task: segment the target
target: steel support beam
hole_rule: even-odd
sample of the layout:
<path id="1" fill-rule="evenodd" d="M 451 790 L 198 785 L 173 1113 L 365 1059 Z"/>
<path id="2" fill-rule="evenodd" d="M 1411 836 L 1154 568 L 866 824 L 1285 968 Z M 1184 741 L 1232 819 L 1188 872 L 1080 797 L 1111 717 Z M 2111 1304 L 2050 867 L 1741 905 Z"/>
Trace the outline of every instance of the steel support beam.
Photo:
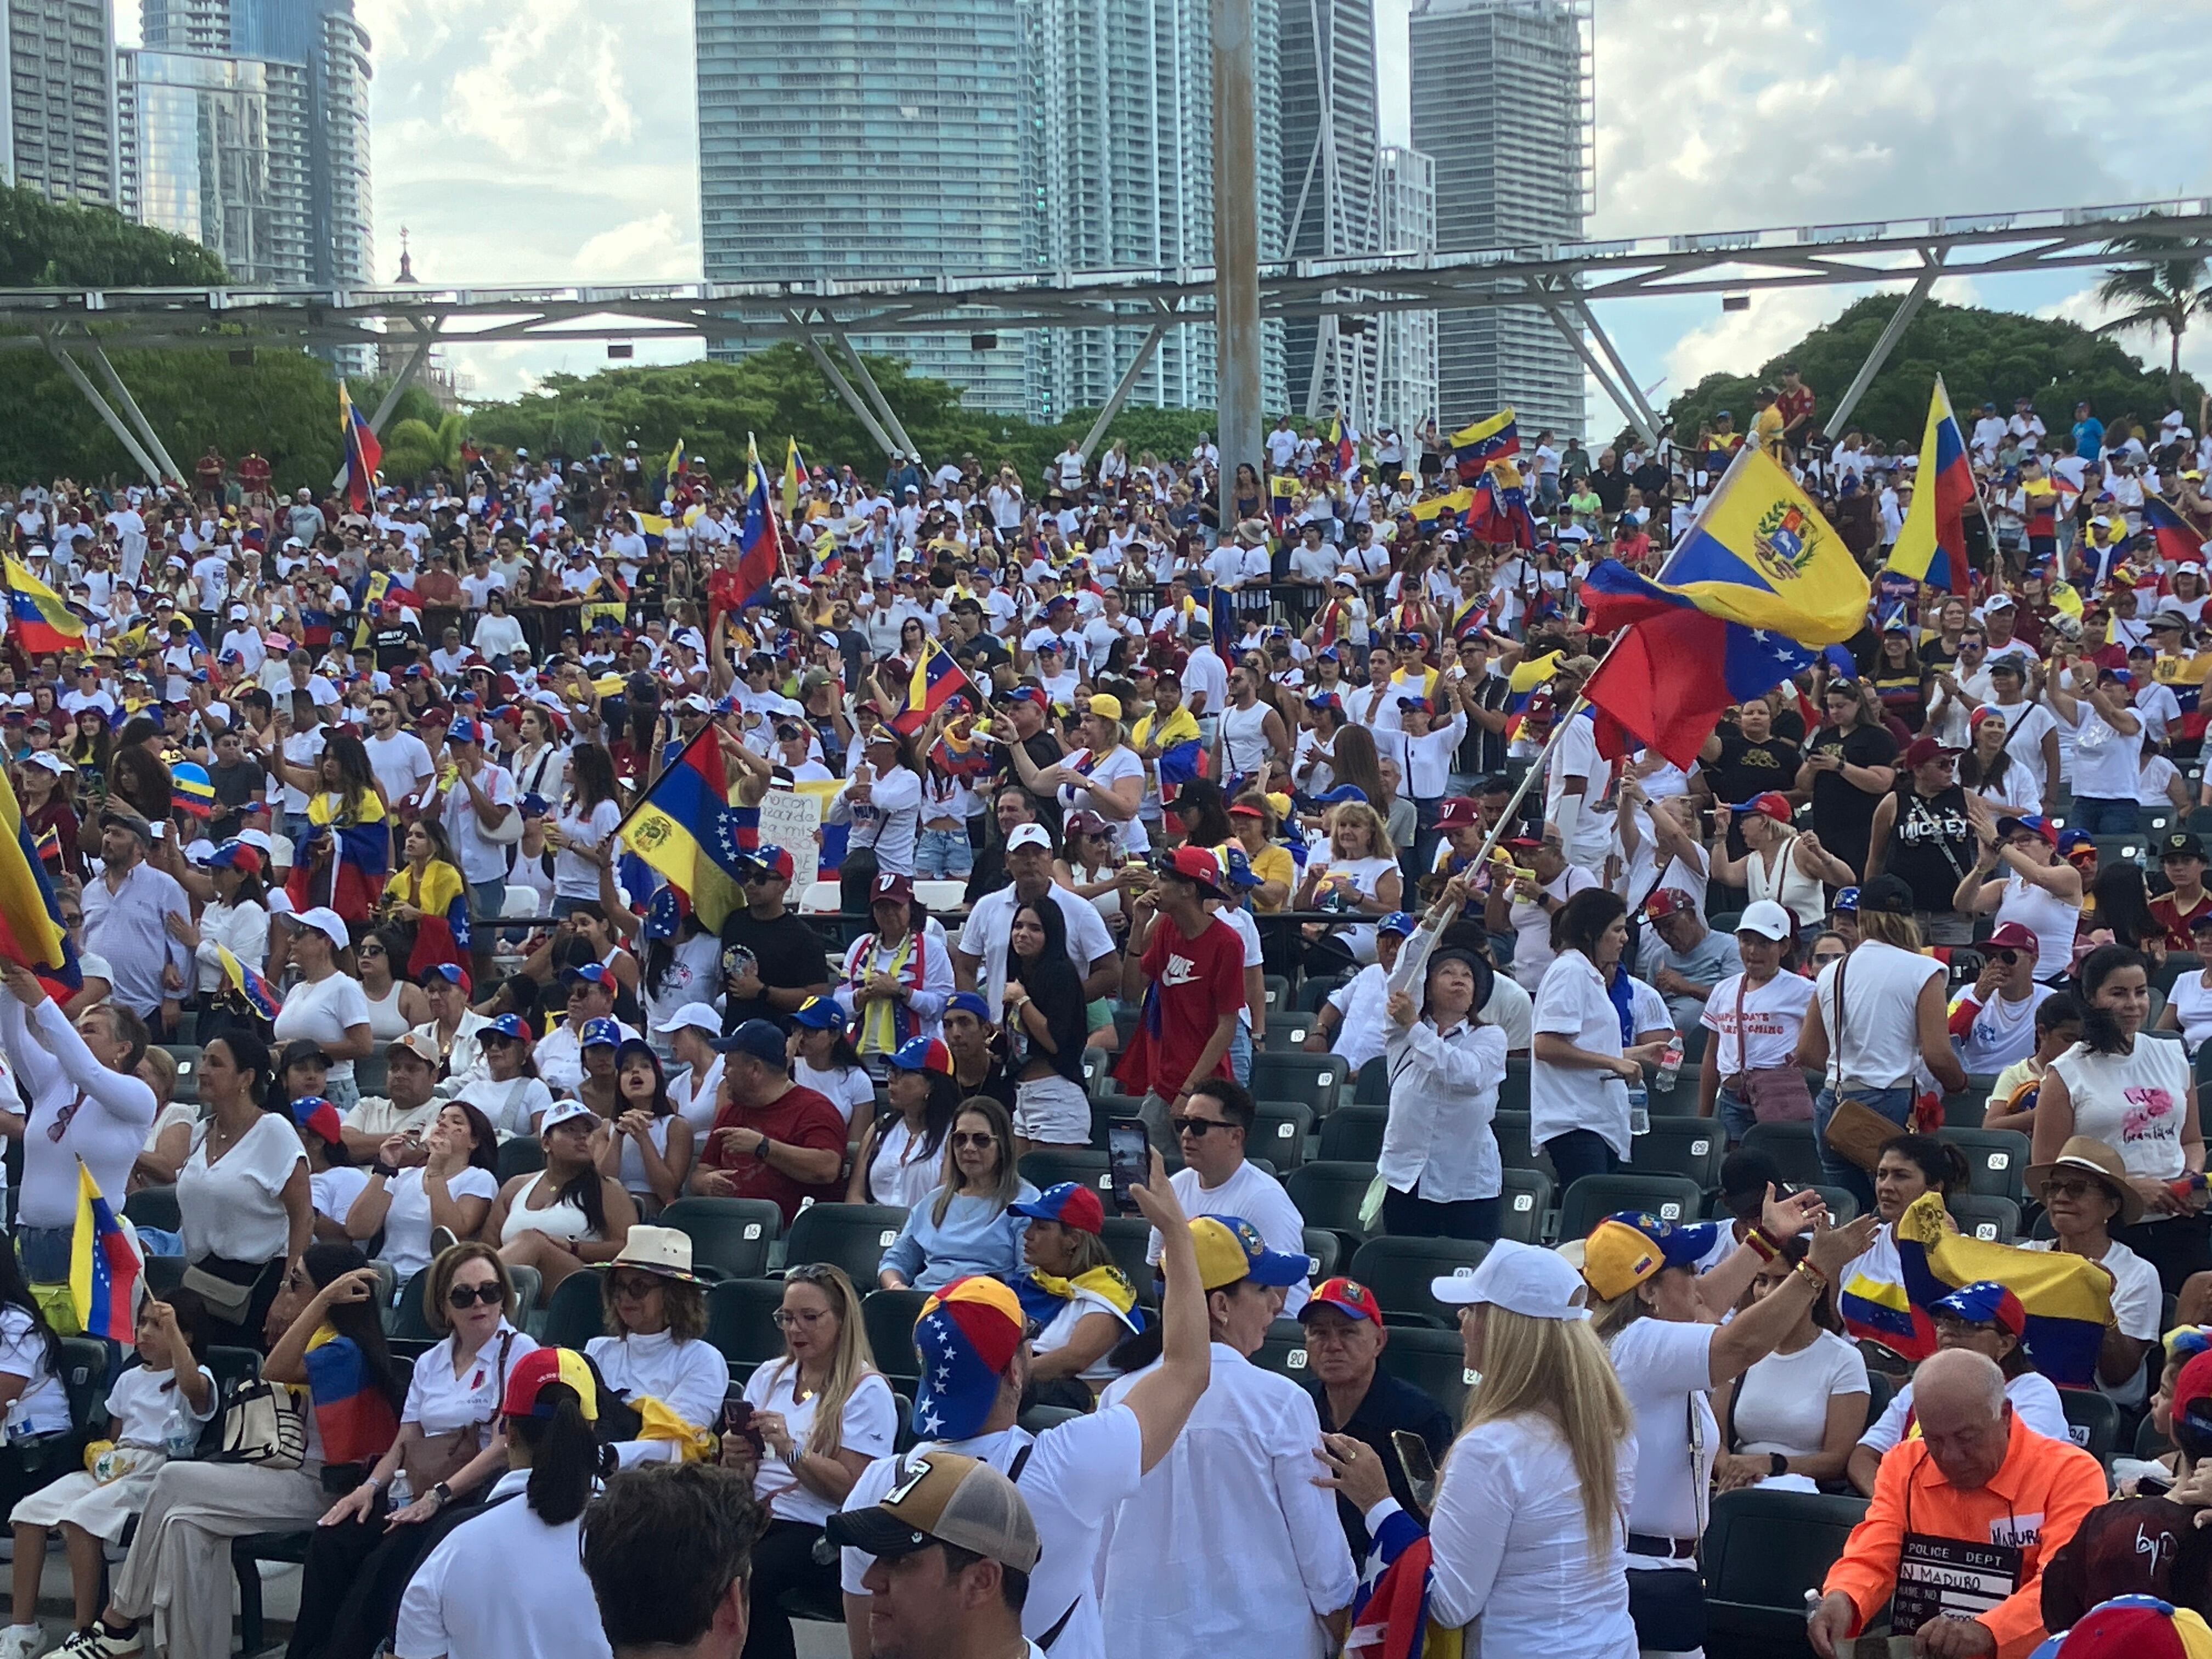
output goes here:
<path id="1" fill-rule="evenodd" d="M 1840 439 L 1850 414 L 1893 350 L 1944 269 L 1941 251 L 1926 252 L 1927 265 L 1891 318 L 1850 385 L 1828 416 L 1820 422 L 1822 428 Z"/>
<path id="2" fill-rule="evenodd" d="M 844 329 L 832 322 L 829 324 L 831 333 L 852 366 L 855 378 L 872 404 L 883 426 L 889 431 L 905 454 L 919 466 L 921 459 L 919 451 L 878 387 Z"/>
<path id="3" fill-rule="evenodd" d="M 1255 63 L 1253 0 L 1211 0 L 1214 307 L 1218 349 L 1217 392 L 1220 478 L 1231 479 L 1239 463 L 1249 463 L 1264 475 L 1260 264 L 1256 198 Z"/>
<path id="4" fill-rule="evenodd" d="M 1530 294 L 1583 362 L 1586 369 L 1627 420 L 1650 444 L 1657 447 L 1657 433 L 1638 407 L 1638 403 L 1614 380 L 1613 372 L 1591 348 L 1580 330 L 1552 292 L 1532 286 Z"/>
<path id="5" fill-rule="evenodd" d="M 182 483 L 186 477 L 172 457 L 101 347 L 95 340 L 84 343 L 91 358 L 107 384 L 122 414 L 140 437 L 147 452 L 165 469 L 167 476 Z"/>
<path id="6" fill-rule="evenodd" d="M 900 447 L 876 419 L 875 415 L 823 349 L 811 325 L 805 325 L 794 312 L 791 319 L 805 330 L 799 339 L 816 364 L 888 457 Z"/>
<path id="7" fill-rule="evenodd" d="M 1571 285 L 1564 293 L 1563 300 L 1597 344 L 1613 368 L 1619 386 L 1626 393 L 1643 418 L 1640 425 L 1631 416 L 1631 421 L 1647 444 L 1656 445 L 1660 420 L 1613 341 L 1598 323 L 1590 307 Z"/>
<path id="8" fill-rule="evenodd" d="M 161 467 L 102 396 L 74 358 L 58 347 L 50 337 L 41 341 L 46 350 L 82 396 L 90 403 L 123 447 L 145 474 L 149 482 L 158 486 L 165 480 Z"/>
<path id="9" fill-rule="evenodd" d="M 380 435 L 386 422 L 395 410 L 404 390 L 413 383 L 428 361 L 433 348 L 440 341 L 434 322 L 428 330 L 416 325 L 420 337 L 410 351 L 399 373 L 368 420 L 371 429 Z"/>
<path id="10" fill-rule="evenodd" d="M 1079 447 L 1080 453 L 1087 463 L 1114 419 L 1117 416 L 1141 374 L 1156 354 L 1169 324 L 1164 321 L 1153 325 L 1112 392 Z"/>

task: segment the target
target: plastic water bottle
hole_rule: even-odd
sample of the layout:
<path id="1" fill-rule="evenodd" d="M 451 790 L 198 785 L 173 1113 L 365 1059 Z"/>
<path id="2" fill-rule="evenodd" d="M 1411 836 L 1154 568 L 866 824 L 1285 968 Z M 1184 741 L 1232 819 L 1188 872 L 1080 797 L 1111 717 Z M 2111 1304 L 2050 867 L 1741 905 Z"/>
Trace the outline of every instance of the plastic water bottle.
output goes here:
<path id="1" fill-rule="evenodd" d="M 386 1501 L 388 1510 L 395 1511 L 408 1505 L 413 1499 L 411 1486 L 404 1468 L 395 1470 L 386 1492 Z"/>
<path id="2" fill-rule="evenodd" d="M 1654 1086 L 1662 1091 L 1671 1092 L 1674 1088 L 1684 1059 L 1684 1049 L 1678 1041 L 1670 1042 L 1662 1054 L 1654 1082 Z"/>
<path id="3" fill-rule="evenodd" d="M 1632 1137 L 1644 1135 L 1649 1132 L 1650 1121 L 1648 1092 L 1641 1086 L 1632 1086 L 1628 1090 L 1629 1124 Z"/>

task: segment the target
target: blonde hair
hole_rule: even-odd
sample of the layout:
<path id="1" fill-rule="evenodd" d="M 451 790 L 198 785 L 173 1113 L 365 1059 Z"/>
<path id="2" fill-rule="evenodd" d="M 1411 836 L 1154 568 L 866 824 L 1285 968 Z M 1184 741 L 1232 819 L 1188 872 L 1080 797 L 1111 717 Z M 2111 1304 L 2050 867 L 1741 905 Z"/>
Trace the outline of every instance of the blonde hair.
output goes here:
<path id="1" fill-rule="evenodd" d="M 1387 821 L 1371 804 L 1346 800 L 1328 810 L 1329 855 L 1335 857 L 1344 857 L 1339 844 L 1339 836 L 1346 821 L 1364 821 L 1370 831 L 1370 845 L 1366 857 L 1388 857 L 1391 843 Z"/>
<path id="2" fill-rule="evenodd" d="M 1567 1443 L 1576 1470 L 1590 1551 L 1594 1556 L 1608 1549 L 1617 1516 L 1616 1471 L 1620 1444 L 1634 1429 L 1634 1413 L 1591 1322 L 1528 1317 L 1494 1305 L 1484 1310 L 1482 1381 L 1468 1396 L 1462 1432 L 1482 1424 L 1530 1415 L 1542 1416 L 1555 1425 Z"/>
<path id="3" fill-rule="evenodd" d="M 810 1263 L 789 1268 L 784 1275 L 786 1285 L 799 1281 L 814 1286 L 830 1304 L 839 1324 L 839 1334 L 829 1376 L 821 1391 L 805 1450 L 817 1455 L 834 1455 L 842 1449 L 842 1417 L 844 1407 L 861 1382 L 878 1371 L 862 1320 L 860 1297 L 848 1276 L 833 1263 Z M 785 1356 L 774 1363 L 777 1382 L 784 1371 L 797 1367 L 787 1334 Z"/>
<path id="4" fill-rule="evenodd" d="M 1916 919 L 1911 916 L 1881 911 L 1859 912 L 1858 927 L 1862 939 L 1883 943 L 1917 954 L 1922 949 L 1922 939 Z"/>

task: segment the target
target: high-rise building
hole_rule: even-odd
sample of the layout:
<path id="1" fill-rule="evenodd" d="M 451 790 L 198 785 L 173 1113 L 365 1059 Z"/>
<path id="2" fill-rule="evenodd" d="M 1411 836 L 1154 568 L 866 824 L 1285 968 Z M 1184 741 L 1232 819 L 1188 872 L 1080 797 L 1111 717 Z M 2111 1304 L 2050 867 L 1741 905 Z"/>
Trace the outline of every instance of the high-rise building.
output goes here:
<path id="1" fill-rule="evenodd" d="M 1594 193 L 1593 0 L 1415 0 L 1410 22 L 1412 141 L 1434 161 L 1436 248 L 1443 252 L 1504 246 L 1527 247 L 1581 238 Z M 1441 312 L 1437 319 L 1438 399 L 1446 429 L 1512 404 L 1525 437 L 1546 428 L 1562 436 L 1583 434 L 1584 374 L 1577 353 L 1539 307 L 1495 306 Z"/>
<path id="2" fill-rule="evenodd" d="M 1212 45 L 1209 0 L 1023 0 L 1035 138 L 1028 161 L 1041 267 L 1052 271 L 1163 269 L 1211 264 L 1213 232 Z M 1052 331 L 1038 339 L 1032 416 L 1049 420 L 1105 404 L 1158 317 L 1134 307 L 1130 327 Z M 1254 5 L 1260 239 L 1263 259 L 1282 256 L 1282 179 L 1276 0 Z M 1172 326 L 1133 386 L 1128 401 L 1141 407 L 1207 408 L 1216 403 L 1217 344 L 1210 323 Z M 1282 407 L 1285 378 L 1280 323 L 1263 333 L 1262 392 L 1269 407 Z"/>
<path id="3" fill-rule="evenodd" d="M 1376 166 L 1379 143 L 1373 0 L 1281 0 L 1279 77 L 1284 258 L 1330 258 L 1377 252 Z M 1359 319 L 1289 319 L 1284 325 L 1290 405 L 1322 418 L 1342 409 L 1363 423 L 1372 421 L 1376 343 L 1370 323 Z"/>
<path id="4" fill-rule="evenodd" d="M 1377 352 L 1374 428 L 1392 428 L 1407 441 L 1438 410 L 1437 315 L 1433 311 L 1382 312 L 1376 324 Z M 1387 145 L 1379 151 L 1377 172 L 1378 252 L 1427 253 L 1435 248 L 1435 163 L 1425 152 L 1407 148 Z"/>
<path id="5" fill-rule="evenodd" d="M 118 119 L 121 210 L 136 221 L 196 240 L 222 258 L 233 281 L 251 285 L 307 285 L 311 281 L 305 139 L 305 76 L 296 66 L 224 56 L 140 48 L 118 53 Z"/>
<path id="6" fill-rule="evenodd" d="M 1041 268 L 1025 161 L 1033 143 L 1023 23 L 1016 0 L 925 0 L 919 6 L 866 0 L 833 10 L 780 0 L 694 0 L 704 271 L 709 282 L 766 282 L 847 276 L 1017 274 Z M 854 336 L 856 349 L 906 358 L 916 373 L 951 381 L 971 406 L 1013 416 L 1030 406 L 1034 343 L 979 320 L 975 335 Z M 710 356 L 741 354 L 709 338 Z"/>
<path id="7" fill-rule="evenodd" d="M 9 78 L 5 97 L 0 97 L 0 179 L 37 191 L 52 199 L 115 206 L 118 198 L 114 40 L 109 0 L 0 0 L 0 59 Z"/>

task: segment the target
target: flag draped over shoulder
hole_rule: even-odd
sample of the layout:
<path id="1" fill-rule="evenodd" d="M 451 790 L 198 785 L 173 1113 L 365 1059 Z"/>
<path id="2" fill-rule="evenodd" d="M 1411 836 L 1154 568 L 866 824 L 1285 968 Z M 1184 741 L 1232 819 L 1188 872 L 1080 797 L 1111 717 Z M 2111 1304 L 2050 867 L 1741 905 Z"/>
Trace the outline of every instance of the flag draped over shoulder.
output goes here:
<path id="1" fill-rule="evenodd" d="M 381 897 L 391 866 L 392 828 L 383 799 L 372 789 L 350 804 L 335 792 L 321 791 L 311 798 L 307 815 L 312 829 L 286 883 L 287 894 L 298 909 L 326 904 L 349 922 L 366 921 Z M 327 864 L 306 854 L 329 836 L 331 853 Z"/>
<path id="2" fill-rule="evenodd" d="M 28 969 L 58 994 L 64 996 L 82 988 L 82 978 L 76 951 L 62 926 L 55 893 L 10 783 L 0 771 L 0 956 Z"/>
<path id="3" fill-rule="evenodd" d="M 68 609 L 63 599 L 11 555 L 3 559 L 8 597 L 6 631 L 27 654 L 35 655 L 61 651 L 83 644 L 85 633 L 83 622 Z"/>
<path id="4" fill-rule="evenodd" d="M 80 1158 L 78 1201 L 73 1235 L 70 1285 L 81 1331 L 88 1335 L 127 1343 L 133 1340 L 142 1264 L 137 1244 L 123 1230 L 112 1206 Z"/>
<path id="5" fill-rule="evenodd" d="M 738 900 L 733 856 L 742 845 L 731 832 L 732 809 L 717 726 L 711 722 L 696 733 L 640 799 L 616 832 L 630 850 L 667 879 L 708 930 L 717 932 Z M 757 811 L 754 811 L 753 842 L 757 843 Z"/>
<path id="6" fill-rule="evenodd" d="M 2111 1317 L 2112 1275 L 2097 1263 L 2062 1251 L 2032 1251 L 1964 1237 L 1947 1227 L 1941 1196 L 1929 1193 L 1913 1201 L 1893 1229 L 1905 1291 L 1916 1314 L 1924 1314 L 1935 1302 L 1968 1284 L 1987 1279 L 2002 1285 L 2017 1297 L 2026 1314 L 2025 1346 L 2036 1370 L 2061 1387 L 2092 1387 L 2106 1327 Z"/>
<path id="7" fill-rule="evenodd" d="M 327 1465 L 364 1463 L 382 1456 L 398 1434 L 398 1418 L 387 1397 L 372 1382 L 360 1346 L 326 1328 L 310 1339 L 304 1357 L 311 1401 Z"/>
<path id="8" fill-rule="evenodd" d="M 1963 514 L 1976 492 L 1966 447 L 1939 374 L 1933 389 L 1919 456 L 1916 489 L 1886 568 L 1962 597 L 1969 591 Z"/>

